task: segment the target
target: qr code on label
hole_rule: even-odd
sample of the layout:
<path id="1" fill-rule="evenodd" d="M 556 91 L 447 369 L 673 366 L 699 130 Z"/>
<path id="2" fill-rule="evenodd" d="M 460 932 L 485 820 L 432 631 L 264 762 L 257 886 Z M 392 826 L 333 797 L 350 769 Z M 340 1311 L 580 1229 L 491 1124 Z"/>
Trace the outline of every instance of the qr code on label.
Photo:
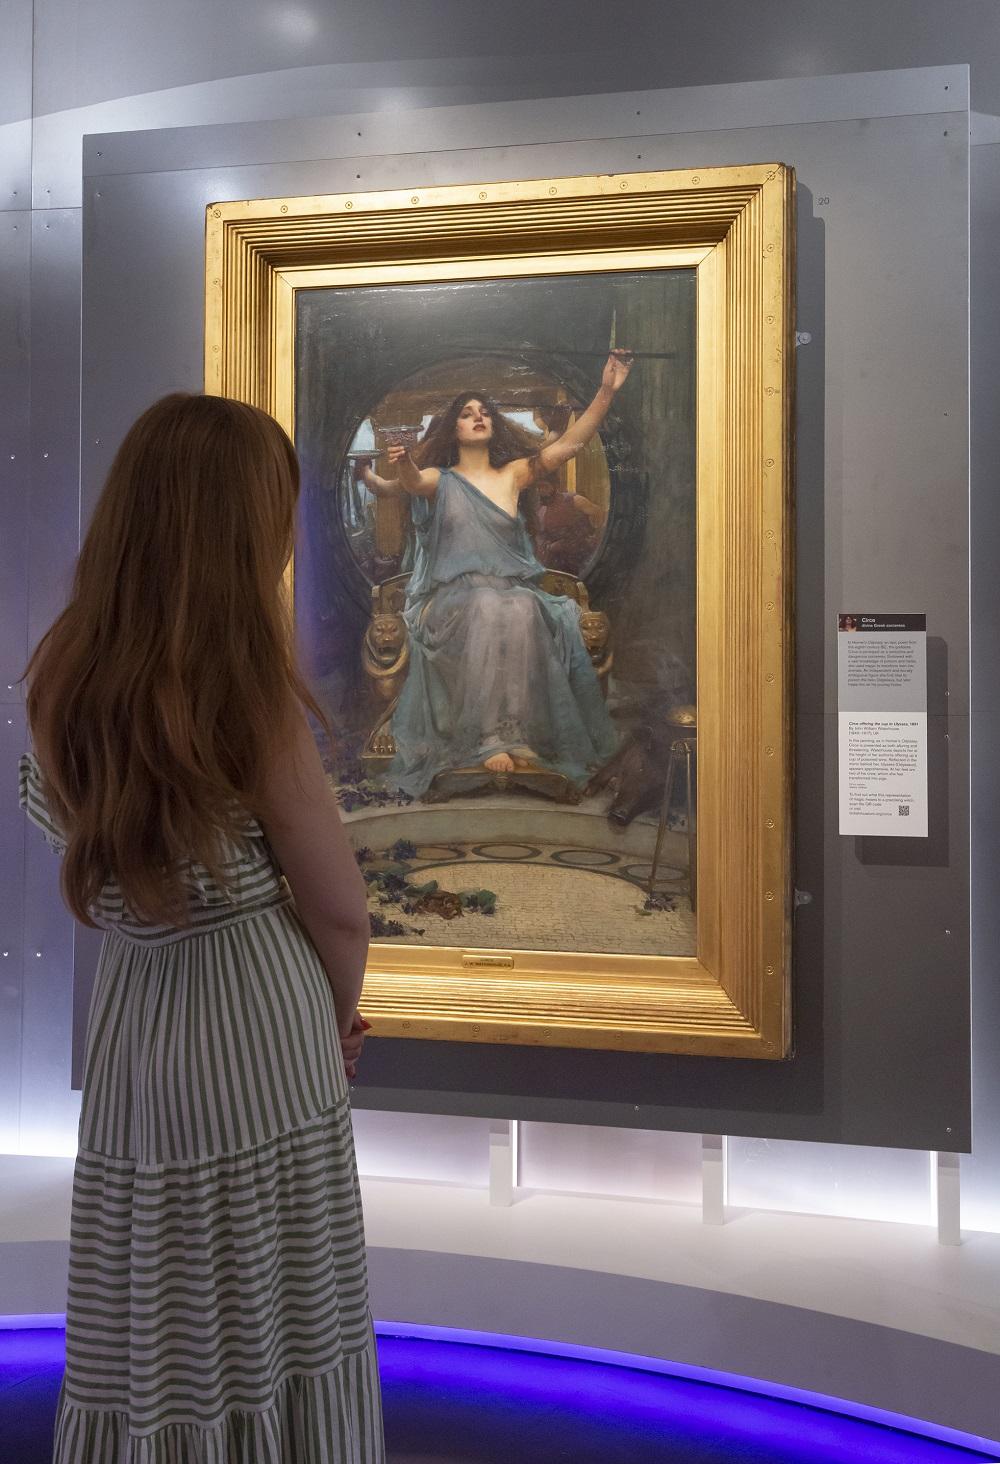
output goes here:
<path id="1" fill-rule="evenodd" d="M 900 804 L 898 807 L 898 813 L 900 817 L 905 817 L 910 815 L 910 806 L 905 804 Z"/>

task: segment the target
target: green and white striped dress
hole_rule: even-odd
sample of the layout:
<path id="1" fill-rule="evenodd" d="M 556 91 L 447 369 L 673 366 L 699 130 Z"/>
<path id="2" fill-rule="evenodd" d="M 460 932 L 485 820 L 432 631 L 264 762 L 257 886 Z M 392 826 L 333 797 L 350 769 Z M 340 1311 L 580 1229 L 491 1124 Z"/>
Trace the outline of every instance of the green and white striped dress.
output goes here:
<path id="1" fill-rule="evenodd" d="M 108 884 L 93 915 L 106 933 L 89 1012 L 78 1151 L 73 1186 L 65 1367 L 56 1420 L 54 1464 L 384 1464 L 381 1403 L 368 1293 L 363 1227 L 346 1081 L 330 986 L 259 825 L 248 818 L 243 841 L 225 848 L 223 863 L 236 879 L 228 896 L 198 864 L 186 866 L 192 921 L 190 930 L 140 924 L 125 908 L 118 885 Z M 20 761 L 21 805 L 57 851 L 66 846 L 47 809 L 37 763 L 27 754 Z"/>

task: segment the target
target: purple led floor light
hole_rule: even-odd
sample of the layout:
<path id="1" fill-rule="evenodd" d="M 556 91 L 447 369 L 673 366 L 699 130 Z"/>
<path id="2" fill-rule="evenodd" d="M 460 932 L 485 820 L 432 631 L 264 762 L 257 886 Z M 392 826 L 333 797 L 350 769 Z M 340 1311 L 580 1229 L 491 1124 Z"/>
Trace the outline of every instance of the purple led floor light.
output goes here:
<path id="1" fill-rule="evenodd" d="M 387 1342 L 423 1342 L 509 1353 L 588 1364 L 704 1385 L 719 1391 L 801 1408 L 885 1430 L 889 1433 L 969 1452 L 1000 1464 L 1000 1442 L 874 1407 L 765 1380 L 645 1356 L 541 1339 L 401 1322 L 377 1321 L 376 1334 Z M 61 1365 L 63 1355 L 65 1316 L 0 1316 L 0 1361 L 4 1363 Z M 386 1352 L 386 1369 L 396 1376 L 418 1378 L 420 1369 L 403 1355 Z M 495 1388 L 495 1377 L 484 1356 L 482 1373 L 484 1383 Z M 514 1383 L 526 1391 L 527 1373 Z M 725 1414 L 725 1404 L 714 1408 L 719 1417 Z M 3 1341 L 3 1332 L 18 1333 Z"/>
<path id="2" fill-rule="evenodd" d="M 867 1405 L 769 1381 L 651 1357 L 574 1344 L 502 1334 L 383 1320 L 374 1324 L 379 1337 L 433 1341 L 569 1359 L 653 1374 L 709 1385 L 716 1388 L 753 1395 L 840 1416 L 989 1456 L 1000 1463 L 1000 1442 Z"/>

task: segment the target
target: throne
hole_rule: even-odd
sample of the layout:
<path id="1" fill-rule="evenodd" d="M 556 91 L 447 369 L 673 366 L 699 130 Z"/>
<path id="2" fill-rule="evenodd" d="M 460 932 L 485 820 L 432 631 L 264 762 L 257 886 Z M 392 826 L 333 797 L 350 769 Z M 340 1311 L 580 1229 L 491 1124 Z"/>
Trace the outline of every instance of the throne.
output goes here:
<path id="1" fill-rule="evenodd" d="M 391 728 L 392 717 L 405 681 L 410 655 L 407 629 L 402 618 L 409 572 L 391 577 L 372 587 L 372 609 L 362 648 L 362 661 L 378 711 L 361 756 L 370 776 L 386 772 L 397 751 Z M 423 802 L 441 802 L 467 792 L 526 790 L 563 803 L 579 803 L 582 792 L 563 775 L 546 768 L 527 765 L 508 772 L 493 772 L 480 764 L 440 771 L 423 797 Z M 581 630 L 605 696 L 614 654 L 609 649 L 610 627 L 606 613 L 591 609 L 585 583 L 568 573 L 548 569 L 540 581 L 540 587 L 551 595 L 572 597 L 581 607 Z"/>

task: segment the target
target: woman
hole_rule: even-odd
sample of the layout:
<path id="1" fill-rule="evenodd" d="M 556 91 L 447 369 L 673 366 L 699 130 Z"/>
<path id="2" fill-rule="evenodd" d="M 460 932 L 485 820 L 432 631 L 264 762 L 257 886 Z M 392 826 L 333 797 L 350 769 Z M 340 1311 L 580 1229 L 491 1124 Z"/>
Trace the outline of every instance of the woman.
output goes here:
<path id="1" fill-rule="evenodd" d="M 72 1213 L 65 1366 L 56 1422 L 54 1464 L 183 1460 L 185 1464 L 296 1464 L 304 1458 L 382 1464 L 384 1447 L 346 1079 L 356 1071 L 365 1025 L 358 1012 L 369 930 L 364 888 L 302 709 L 323 718 L 296 668 L 281 578 L 292 548 L 299 475 L 293 446 L 272 418 L 222 397 L 173 395 L 152 406 L 132 427 L 116 456 L 80 555 L 70 602 L 28 664 L 28 711 L 35 751 L 21 760 L 21 803 L 63 856 L 62 893 L 76 918 L 107 931 L 90 1007 Z"/>
<path id="2" fill-rule="evenodd" d="M 404 612 L 411 643 L 410 669 L 391 723 L 397 751 L 388 776 L 408 793 L 420 797 L 443 770 L 480 765 L 494 774 L 540 764 L 582 787 L 591 769 L 613 755 L 616 739 L 579 626 L 580 607 L 572 599 L 548 594 L 538 586 L 544 571 L 532 548 L 523 500 L 536 481 L 573 457 L 595 433 L 631 369 L 631 354 L 620 350 L 610 355 L 595 399 L 572 427 L 537 451 L 482 392 L 458 396 L 412 455 L 402 445 L 388 449 L 400 488 L 411 495 L 417 552 Z"/>

